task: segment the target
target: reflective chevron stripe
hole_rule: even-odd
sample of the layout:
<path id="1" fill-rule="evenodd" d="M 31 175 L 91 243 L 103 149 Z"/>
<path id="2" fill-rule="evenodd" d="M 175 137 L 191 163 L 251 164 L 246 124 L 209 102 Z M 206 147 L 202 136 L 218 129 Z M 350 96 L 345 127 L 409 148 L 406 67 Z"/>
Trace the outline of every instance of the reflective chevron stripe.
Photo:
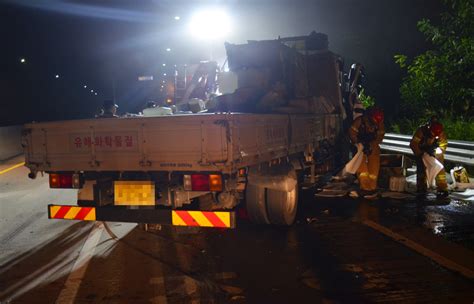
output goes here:
<path id="1" fill-rule="evenodd" d="M 198 211 L 186 211 L 182 210 L 178 211 L 173 209 L 172 214 L 172 224 L 178 226 L 189 226 L 208 227 L 212 227 L 231 228 L 231 216 L 229 212 L 220 212 Z"/>
<path id="2" fill-rule="evenodd" d="M 94 207 L 85 207 L 69 206 L 49 205 L 49 219 L 64 219 L 75 220 L 96 221 L 96 211 Z"/>
<path id="3" fill-rule="evenodd" d="M 215 227 L 218 228 L 235 228 L 235 212 L 231 211 L 195 211 L 173 210 L 160 210 L 142 209 L 131 210 L 120 208 L 83 207 L 62 205 L 48 205 L 49 219 L 85 220 L 83 221 L 108 221 L 129 222 L 142 223 L 144 217 L 147 218 L 147 223 L 154 223 L 167 225 L 171 224 L 177 226 Z"/>

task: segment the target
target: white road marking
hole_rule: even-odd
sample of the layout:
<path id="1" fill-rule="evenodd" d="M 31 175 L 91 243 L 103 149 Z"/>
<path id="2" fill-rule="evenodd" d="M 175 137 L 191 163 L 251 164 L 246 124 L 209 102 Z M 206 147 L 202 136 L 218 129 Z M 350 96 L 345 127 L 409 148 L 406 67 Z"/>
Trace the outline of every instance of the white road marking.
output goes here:
<path id="1" fill-rule="evenodd" d="M 374 229 L 399 242 L 421 254 L 433 260 L 444 267 L 457 272 L 469 278 L 474 279 L 474 271 L 455 262 L 413 241 L 393 231 L 370 220 L 363 220 L 362 223 Z"/>
<path id="2" fill-rule="evenodd" d="M 89 262 L 94 255 L 94 251 L 102 235 L 104 228 L 103 224 L 100 222 L 96 222 L 94 226 L 88 236 L 74 264 L 61 292 L 57 298 L 56 303 L 62 304 L 63 303 L 74 303 L 75 299 L 83 278 L 86 272 Z"/>
<path id="3" fill-rule="evenodd" d="M 64 251 L 53 257 L 52 257 L 50 261 L 9 286 L 5 289 L 0 291 L 0 299 L 6 299 L 6 301 L 13 301 L 17 298 L 25 294 L 29 291 L 41 285 L 43 285 L 53 281 L 61 277 L 63 273 L 63 269 L 74 260 L 71 256 L 72 254 L 72 249 Z M 83 234 L 82 233 L 83 228 L 79 228 L 75 233 L 75 235 Z M 68 236 L 73 240 L 74 235 Z"/>

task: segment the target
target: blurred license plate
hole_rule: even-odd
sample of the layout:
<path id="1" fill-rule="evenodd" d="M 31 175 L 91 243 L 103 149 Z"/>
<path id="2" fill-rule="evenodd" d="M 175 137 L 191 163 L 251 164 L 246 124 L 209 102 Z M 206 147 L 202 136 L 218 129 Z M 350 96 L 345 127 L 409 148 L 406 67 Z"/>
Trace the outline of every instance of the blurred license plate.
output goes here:
<path id="1" fill-rule="evenodd" d="M 114 201 L 115 205 L 155 205 L 155 183 L 150 181 L 114 181 Z"/>

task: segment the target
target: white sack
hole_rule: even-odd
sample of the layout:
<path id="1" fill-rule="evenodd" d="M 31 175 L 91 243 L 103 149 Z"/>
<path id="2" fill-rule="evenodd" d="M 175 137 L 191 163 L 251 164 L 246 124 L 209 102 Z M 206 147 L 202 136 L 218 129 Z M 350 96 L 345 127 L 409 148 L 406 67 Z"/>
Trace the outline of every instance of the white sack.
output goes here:
<path id="1" fill-rule="evenodd" d="M 357 152 L 351 160 L 345 165 L 344 172 L 350 173 L 351 174 L 355 174 L 359 168 L 363 160 L 364 153 L 363 152 L 363 145 L 359 143 L 358 145 L 357 143 Z"/>
<path id="2" fill-rule="evenodd" d="M 426 174 L 428 185 L 430 187 L 433 185 L 435 178 L 438 174 L 443 168 L 443 164 L 434 157 L 429 155 L 425 152 L 422 157 L 423 162 L 425 166 Z"/>

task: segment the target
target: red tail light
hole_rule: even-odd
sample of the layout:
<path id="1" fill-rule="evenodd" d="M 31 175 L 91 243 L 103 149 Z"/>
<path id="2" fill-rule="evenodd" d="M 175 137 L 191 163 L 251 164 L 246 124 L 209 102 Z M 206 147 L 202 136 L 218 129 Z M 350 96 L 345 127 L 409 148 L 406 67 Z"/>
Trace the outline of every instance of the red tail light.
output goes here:
<path id="1" fill-rule="evenodd" d="M 64 174 L 52 173 L 50 174 L 49 175 L 49 180 L 50 188 L 80 188 L 80 184 L 79 177 L 77 174 Z"/>
<path id="2" fill-rule="evenodd" d="M 184 175 L 183 181 L 185 190 L 190 191 L 222 191 L 222 176 L 217 174 L 213 174 L 209 175 L 205 174 L 193 174 L 191 175 Z"/>
<path id="3" fill-rule="evenodd" d="M 192 190 L 195 191 L 209 191 L 209 176 L 207 175 L 198 174 L 194 174 L 192 175 L 191 176 L 191 180 Z"/>

